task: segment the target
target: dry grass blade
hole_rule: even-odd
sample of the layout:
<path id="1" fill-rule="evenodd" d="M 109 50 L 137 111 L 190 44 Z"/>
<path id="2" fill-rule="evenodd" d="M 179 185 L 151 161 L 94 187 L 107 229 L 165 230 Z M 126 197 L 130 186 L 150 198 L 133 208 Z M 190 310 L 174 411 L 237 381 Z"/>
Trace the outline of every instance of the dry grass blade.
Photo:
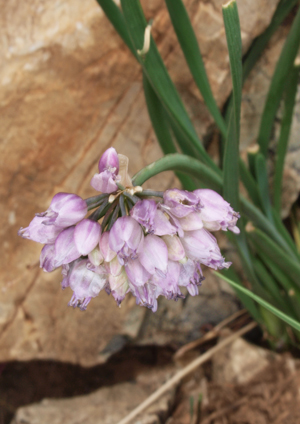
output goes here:
<path id="1" fill-rule="evenodd" d="M 180 358 L 184 355 L 189 351 L 199 346 L 208 341 L 213 339 L 219 335 L 221 329 L 225 327 L 228 324 L 246 313 L 247 313 L 247 309 L 243 309 L 236 312 L 230 316 L 226 318 L 218 324 L 211 330 L 209 331 L 200 338 L 189 343 L 183 346 L 179 349 L 177 351 L 174 355 L 175 360 Z"/>
<path id="2" fill-rule="evenodd" d="M 129 424 L 133 419 L 156 401 L 169 390 L 171 389 L 185 377 L 197 368 L 202 364 L 208 360 L 216 353 L 231 343 L 236 339 L 241 336 L 245 334 L 257 326 L 257 322 L 251 322 L 246 326 L 221 341 L 215 346 L 197 358 L 177 373 L 157 390 L 123 419 L 116 424 Z"/>

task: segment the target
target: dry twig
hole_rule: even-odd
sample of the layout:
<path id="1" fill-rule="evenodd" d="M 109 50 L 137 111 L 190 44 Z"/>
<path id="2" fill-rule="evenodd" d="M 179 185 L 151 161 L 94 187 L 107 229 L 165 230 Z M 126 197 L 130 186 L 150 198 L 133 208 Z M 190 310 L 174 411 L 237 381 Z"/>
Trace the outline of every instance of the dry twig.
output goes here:
<path id="1" fill-rule="evenodd" d="M 257 326 L 257 323 L 252 322 L 247 325 L 233 334 L 232 334 L 221 341 L 215 346 L 197 358 L 177 373 L 157 390 L 151 395 L 143 402 L 124 418 L 117 424 L 129 424 L 136 416 L 142 412 L 156 401 L 169 390 L 172 388 L 186 376 L 212 357 L 216 353 L 231 343 L 236 339 L 241 336 L 245 334 Z"/>
<path id="2" fill-rule="evenodd" d="M 206 342 L 215 338 L 219 336 L 221 328 L 222 329 L 223 328 L 228 324 L 233 321 L 237 318 L 243 315 L 247 312 L 245 308 L 236 312 L 222 321 L 218 324 L 211 330 L 205 334 L 200 338 L 185 345 L 179 349 L 177 351 L 174 355 L 174 359 L 176 360 L 180 358 L 187 352 L 201 345 Z"/>

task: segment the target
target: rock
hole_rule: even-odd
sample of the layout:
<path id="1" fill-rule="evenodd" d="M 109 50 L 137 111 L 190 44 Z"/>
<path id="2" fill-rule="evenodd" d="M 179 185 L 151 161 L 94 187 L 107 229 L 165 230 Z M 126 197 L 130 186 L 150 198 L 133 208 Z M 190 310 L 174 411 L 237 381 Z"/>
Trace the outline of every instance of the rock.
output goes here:
<path id="1" fill-rule="evenodd" d="M 159 369 L 150 375 L 149 373 L 142 374 L 138 377 L 136 382 L 132 382 L 117 384 L 111 387 L 102 388 L 89 395 L 57 400 L 44 399 L 42 402 L 19 408 L 11 424 L 71 424 L 78 423 L 93 424 L 96 422 L 103 424 L 111 424 L 116 423 L 128 414 L 171 376 L 173 371 L 170 367 L 169 369 Z M 171 390 L 159 399 L 159 401 L 151 406 L 132 422 L 136 424 L 159 424 L 161 420 L 166 418 L 169 410 L 174 400 L 175 390 Z"/>
<path id="2" fill-rule="evenodd" d="M 176 347 L 184 344 L 201 337 L 203 334 L 202 325 L 209 325 L 213 326 L 227 317 L 231 315 L 239 309 L 239 304 L 234 293 L 231 289 L 229 285 L 222 280 L 217 278 L 214 274 L 205 268 L 205 279 L 199 289 L 199 295 L 194 297 L 189 295 L 184 299 L 180 299 L 176 302 L 172 302 L 168 301 L 164 298 L 160 298 L 158 311 L 154 314 L 148 310 L 147 312 L 136 343 L 143 345 L 151 344 L 160 345 L 165 345 L 170 344 Z"/>
<path id="3" fill-rule="evenodd" d="M 145 312 L 138 312 L 133 299 L 127 299 L 119 310 L 105 293 L 93 300 L 85 314 L 66 307 L 71 294 L 69 290 L 62 293 L 59 284 L 61 277 L 59 272 L 44 274 L 38 268 L 38 257 L 41 246 L 17 237 L 17 230 L 28 225 L 35 212 L 46 210 L 54 194 L 59 191 L 75 192 L 84 197 L 92 195 L 93 191 L 89 185 L 90 178 L 96 172 L 98 158 L 109 145 L 130 157 L 130 174 L 134 173 L 162 155 L 155 140 L 145 105 L 139 67 L 94 0 L 65 0 L 49 1 L 28 0 L 22 3 L 2 0 L 0 53 L 3 61 L 0 73 L 1 91 L 0 95 L 2 142 L 0 146 L 1 172 L 1 243 L 0 361 L 39 359 L 52 359 L 77 363 L 87 366 L 102 362 L 116 349 L 121 347 L 120 341 L 137 336 Z M 229 65 L 221 13 L 221 0 L 202 1 L 190 0 L 186 2 L 199 40 L 215 96 L 219 105 L 223 105 L 230 91 Z M 205 134 L 212 121 L 203 104 L 185 63 L 171 26 L 166 9 L 159 0 L 143 0 L 147 18 L 154 18 L 153 35 L 177 86 L 188 106 L 189 111 L 200 135 Z M 239 3 L 244 48 L 245 52 L 252 41 L 269 23 L 278 0 L 244 0 Z M 170 172 L 163 177 L 159 176 L 151 181 L 150 187 L 162 189 L 179 184 Z"/>
<path id="4" fill-rule="evenodd" d="M 241 338 L 238 338 L 231 344 L 214 355 L 212 359 L 212 372 L 213 380 L 219 384 L 232 383 L 246 383 L 267 367 L 272 361 L 276 360 L 276 355 L 270 351 L 251 344 Z M 227 337 L 230 333 L 230 330 L 223 330 L 223 335 Z"/>

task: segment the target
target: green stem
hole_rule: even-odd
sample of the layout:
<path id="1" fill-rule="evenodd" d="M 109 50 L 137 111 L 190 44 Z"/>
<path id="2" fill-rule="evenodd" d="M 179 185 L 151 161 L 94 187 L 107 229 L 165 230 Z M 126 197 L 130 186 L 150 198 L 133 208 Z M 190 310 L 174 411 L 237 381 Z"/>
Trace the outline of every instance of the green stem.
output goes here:
<path id="1" fill-rule="evenodd" d="M 207 187 L 220 193 L 222 193 L 222 178 L 200 161 L 191 157 L 179 154 L 170 154 L 150 164 L 137 173 L 133 178 L 134 185 L 141 185 L 150 178 L 162 172 L 171 170 L 176 171 L 180 171 L 201 180 Z M 282 249 L 293 257 L 298 260 L 294 252 L 272 223 L 263 215 L 261 211 L 250 202 L 242 196 L 240 196 L 240 205 L 241 211 L 246 218 L 253 222 L 255 226 L 266 232 Z"/>

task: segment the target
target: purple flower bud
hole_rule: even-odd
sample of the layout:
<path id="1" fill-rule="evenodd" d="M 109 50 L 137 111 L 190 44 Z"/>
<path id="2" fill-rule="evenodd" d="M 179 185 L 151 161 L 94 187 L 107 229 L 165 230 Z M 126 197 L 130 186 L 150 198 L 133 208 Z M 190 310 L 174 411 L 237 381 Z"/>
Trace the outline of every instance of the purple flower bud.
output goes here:
<path id="1" fill-rule="evenodd" d="M 214 191 L 209 189 L 198 189 L 193 192 L 197 197 L 203 206 L 203 209 L 201 209 L 200 215 L 203 221 L 204 227 L 211 231 L 221 230 L 227 231 L 227 229 L 237 234 L 241 233 L 239 229 L 236 225 L 238 218 L 241 216 L 231 208 L 230 204 L 223 199 L 224 198 Z"/>
<path id="2" fill-rule="evenodd" d="M 158 210 L 158 204 L 153 200 L 146 199 L 136 203 L 134 207 L 131 209 L 130 214 L 138 223 L 144 227 L 149 234 L 161 235 L 172 234 L 176 234 L 176 229 L 170 222 L 167 215 L 162 212 L 159 208 Z"/>
<path id="3" fill-rule="evenodd" d="M 138 259 L 134 260 L 129 260 L 125 267 L 126 272 L 129 279 L 131 283 L 132 283 L 136 286 L 141 286 L 143 285 L 150 279 L 151 275 L 141 264 Z"/>
<path id="4" fill-rule="evenodd" d="M 158 303 L 157 302 L 156 289 L 154 285 L 146 283 L 145 285 L 141 286 L 137 286 L 129 282 L 130 291 L 131 291 L 136 298 L 136 303 L 137 305 L 144 306 L 152 310 L 152 312 L 156 312 L 157 310 Z"/>
<path id="5" fill-rule="evenodd" d="M 58 235 L 62 232 L 63 228 L 53 226 L 43 225 L 44 218 L 36 216 L 32 220 L 27 228 L 22 228 L 22 226 L 18 232 L 18 235 L 24 238 L 37 242 L 45 244 L 50 244 L 54 243 Z"/>
<path id="6" fill-rule="evenodd" d="M 90 300 L 98 295 L 100 291 L 104 288 L 107 283 L 107 279 L 100 276 L 100 275 L 93 272 L 86 267 L 88 260 L 85 259 L 78 262 L 73 268 L 69 278 L 69 283 L 70 287 L 73 291 L 73 295 L 69 303 L 69 306 L 77 307 L 78 306 L 81 310 L 85 310 Z"/>
<path id="7" fill-rule="evenodd" d="M 55 245 L 53 244 L 46 244 L 43 248 L 41 252 L 40 259 L 40 267 L 41 269 L 42 267 L 45 272 L 50 272 L 56 269 L 55 256 L 56 256 L 55 251 Z"/>
<path id="8" fill-rule="evenodd" d="M 101 227 L 99 223 L 88 219 L 84 219 L 75 227 L 74 238 L 75 245 L 80 254 L 84 256 L 88 255 L 97 245 L 99 243 L 101 232 Z"/>
<path id="9" fill-rule="evenodd" d="M 179 237 L 175 236 L 165 235 L 166 236 L 162 236 L 162 239 L 165 243 L 167 247 L 168 251 L 168 256 L 169 260 L 175 261 L 179 261 L 186 257 L 185 252 L 185 251 L 179 238 Z"/>
<path id="10" fill-rule="evenodd" d="M 101 157 L 98 165 L 99 173 L 100 173 L 106 170 L 110 171 L 113 174 L 117 175 L 119 171 L 119 159 L 116 150 L 112 147 L 105 151 Z"/>
<path id="11" fill-rule="evenodd" d="M 110 231 L 109 238 L 109 245 L 111 249 L 117 253 L 119 261 L 123 265 L 130 259 L 135 259 L 137 256 L 137 252 L 138 248 L 142 246 L 144 235 L 141 227 L 136 220 L 128 216 L 123 216 L 125 217 L 118 218 Z"/>
<path id="12" fill-rule="evenodd" d="M 124 268 L 123 266 L 118 276 L 109 275 L 109 282 L 112 296 L 113 296 L 119 306 L 125 297 L 126 293 L 129 291 L 129 287 L 128 278 Z"/>
<path id="13" fill-rule="evenodd" d="M 74 194 L 64 193 L 57 193 L 53 198 L 51 202 L 50 207 L 45 212 L 37 214 L 36 215 L 44 218 L 43 223 L 46 225 L 55 225 L 59 227 L 67 227 L 75 224 L 85 217 L 87 213 L 87 205 L 85 201 L 80 197 Z"/>
<path id="14" fill-rule="evenodd" d="M 182 218 L 195 211 L 200 211 L 202 206 L 200 201 L 195 194 L 184 190 L 175 189 L 171 189 L 164 192 L 164 204 L 170 211 L 175 217 Z"/>
<path id="15" fill-rule="evenodd" d="M 81 253 L 78 251 L 74 242 L 74 236 L 75 226 L 64 229 L 61 233 L 57 238 L 55 244 L 55 260 L 56 268 L 64 264 L 67 264 L 77 259 L 81 256 Z"/>
<path id="16" fill-rule="evenodd" d="M 109 262 L 117 256 L 117 253 L 112 250 L 109 246 L 109 231 L 106 231 L 101 235 L 99 244 L 101 253 L 105 262 Z"/>
<path id="17" fill-rule="evenodd" d="M 228 268 L 231 264 L 229 261 L 227 264 L 221 254 L 220 250 L 215 237 L 211 234 L 207 230 L 203 228 L 203 229 L 194 231 L 186 232 L 181 240 L 183 246 L 185 250 L 187 257 L 193 260 L 198 261 L 203 264 L 216 270 L 219 269 Z"/>
<path id="18" fill-rule="evenodd" d="M 118 190 L 118 187 L 116 183 L 119 179 L 114 174 L 107 170 L 106 170 L 102 172 L 93 176 L 91 182 L 91 186 L 96 190 L 103 193 L 112 193 Z"/>
<path id="19" fill-rule="evenodd" d="M 147 271 L 151 274 L 158 272 L 160 274 L 164 274 L 167 272 L 168 262 L 168 250 L 166 245 L 162 239 L 157 236 L 153 235 L 147 235 L 144 239 L 143 243 L 140 247 L 138 253 L 139 261 Z"/>

